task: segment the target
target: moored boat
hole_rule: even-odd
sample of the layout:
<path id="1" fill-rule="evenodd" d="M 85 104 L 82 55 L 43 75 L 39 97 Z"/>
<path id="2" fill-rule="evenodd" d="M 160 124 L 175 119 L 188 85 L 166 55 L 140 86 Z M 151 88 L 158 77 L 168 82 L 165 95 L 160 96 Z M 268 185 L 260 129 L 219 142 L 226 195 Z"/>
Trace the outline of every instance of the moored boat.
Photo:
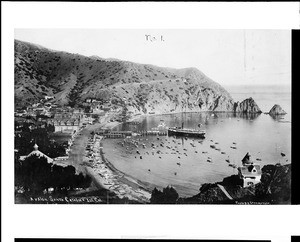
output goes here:
<path id="1" fill-rule="evenodd" d="M 189 136 L 194 137 L 205 138 L 206 131 L 205 130 L 195 129 L 190 129 L 184 128 L 184 123 L 182 123 L 182 127 L 174 127 L 168 128 L 168 135 L 170 136 L 174 135 L 175 136 Z"/>
<path id="2" fill-rule="evenodd" d="M 204 138 L 206 133 L 205 130 L 186 129 L 183 129 L 179 127 L 168 128 L 168 133 L 171 137 L 172 135 L 179 136 L 188 136 L 199 137 Z"/>

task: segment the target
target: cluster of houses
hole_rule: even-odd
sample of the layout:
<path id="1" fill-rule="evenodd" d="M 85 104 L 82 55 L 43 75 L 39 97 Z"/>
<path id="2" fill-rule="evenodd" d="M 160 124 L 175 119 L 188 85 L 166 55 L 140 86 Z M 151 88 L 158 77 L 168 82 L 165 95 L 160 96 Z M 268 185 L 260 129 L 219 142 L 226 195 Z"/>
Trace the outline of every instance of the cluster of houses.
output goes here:
<path id="1" fill-rule="evenodd" d="M 84 103 L 90 107 L 90 112 L 96 114 L 101 114 L 99 115 L 106 113 L 104 112 L 110 111 L 112 110 L 112 106 L 110 102 L 109 101 L 105 101 L 99 100 L 95 98 L 87 98 Z"/>
<path id="2" fill-rule="evenodd" d="M 40 102 L 36 103 L 31 106 L 27 107 L 26 110 L 17 110 L 15 113 L 15 118 L 18 118 L 26 120 L 31 120 L 29 121 L 33 123 L 30 129 L 38 128 L 42 128 L 46 124 L 54 126 L 54 132 L 58 132 L 73 133 L 79 130 L 82 125 L 88 124 L 92 124 L 94 120 L 95 115 L 100 119 L 105 117 L 107 112 L 111 113 L 112 117 L 110 121 L 121 121 L 129 115 L 129 112 L 125 113 L 121 112 L 123 111 L 122 107 L 107 100 L 105 101 L 94 98 L 86 98 L 83 108 L 72 108 L 68 106 L 60 106 L 54 103 L 54 96 L 45 96 Z"/>

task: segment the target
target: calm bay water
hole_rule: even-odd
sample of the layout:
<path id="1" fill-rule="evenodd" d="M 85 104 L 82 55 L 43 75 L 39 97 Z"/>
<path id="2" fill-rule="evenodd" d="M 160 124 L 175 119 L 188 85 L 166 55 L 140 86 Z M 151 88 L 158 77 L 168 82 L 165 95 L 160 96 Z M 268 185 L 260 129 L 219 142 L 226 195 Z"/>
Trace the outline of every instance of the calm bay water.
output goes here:
<path id="1" fill-rule="evenodd" d="M 252 96 L 264 113 L 269 110 L 275 103 L 279 104 L 289 113 L 282 119 L 274 119 L 267 114 L 255 115 L 237 115 L 225 113 L 190 113 L 154 116 L 141 118 L 141 123 L 137 125 L 122 124 L 114 129 L 135 131 L 144 130 L 150 130 L 158 126 L 163 120 L 167 127 L 180 126 L 183 121 L 186 128 L 196 128 L 200 122 L 207 133 L 205 139 L 179 138 L 164 136 L 155 136 L 133 137 L 125 142 L 121 139 L 107 139 L 104 143 L 105 155 L 116 168 L 140 180 L 148 182 L 159 188 L 173 185 L 181 196 L 190 196 L 198 193 L 201 183 L 213 183 L 233 174 L 237 174 L 237 170 L 229 166 L 229 162 L 238 166 L 241 165 L 241 160 L 248 151 L 254 161 L 260 165 L 281 163 L 286 164 L 291 162 L 291 93 L 286 91 L 279 92 L 269 87 L 264 89 L 254 88 L 234 87 L 235 90 L 227 88 L 236 102 Z M 286 157 L 280 156 L 282 151 Z M 155 144 L 155 149 L 150 145 Z M 207 162 L 210 157 L 212 162 Z M 217 149 L 210 147 L 214 145 Z"/>

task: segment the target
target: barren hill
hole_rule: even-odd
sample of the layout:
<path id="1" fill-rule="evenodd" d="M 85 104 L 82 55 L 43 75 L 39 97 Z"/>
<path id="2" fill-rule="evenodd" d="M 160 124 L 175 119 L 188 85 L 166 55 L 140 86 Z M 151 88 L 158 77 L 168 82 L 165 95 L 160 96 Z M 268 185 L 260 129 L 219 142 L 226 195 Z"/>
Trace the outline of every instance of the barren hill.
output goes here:
<path id="1" fill-rule="evenodd" d="M 146 64 L 139 64 L 131 62 L 111 59 L 107 60 L 97 56 L 88 57 L 77 54 L 50 50 L 40 46 L 16 40 L 15 41 L 15 98 L 17 106 L 27 105 L 38 101 L 46 96 L 54 96 L 57 103 L 64 105 L 69 105 L 74 106 L 82 104 L 88 98 L 94 98 L 105 101 L 106 100 L 125 106 L 134 113 L 145 113 L 154 112 L 158 113 L 188 111 L 233 111 L 234 107 L 234 102 L 228 92 L 221 86 L 207 77 L 202 72 L 195 68 L 176 69 L 159 67 Z"/>

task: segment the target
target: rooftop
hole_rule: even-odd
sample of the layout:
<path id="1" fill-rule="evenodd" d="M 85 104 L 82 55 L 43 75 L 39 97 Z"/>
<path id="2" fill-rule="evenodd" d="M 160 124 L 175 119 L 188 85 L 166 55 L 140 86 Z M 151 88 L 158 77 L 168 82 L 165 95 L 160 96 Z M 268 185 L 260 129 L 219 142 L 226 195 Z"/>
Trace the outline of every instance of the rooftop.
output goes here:
<path id="1" fill-rule="evenodd" d="M 261 165 L 252 164 L 250 165 L 245 165 L 241 167 L 238 168 L 239 172 L 244 176 L 260 176 L 262 173 L 260 166 Z"/>

